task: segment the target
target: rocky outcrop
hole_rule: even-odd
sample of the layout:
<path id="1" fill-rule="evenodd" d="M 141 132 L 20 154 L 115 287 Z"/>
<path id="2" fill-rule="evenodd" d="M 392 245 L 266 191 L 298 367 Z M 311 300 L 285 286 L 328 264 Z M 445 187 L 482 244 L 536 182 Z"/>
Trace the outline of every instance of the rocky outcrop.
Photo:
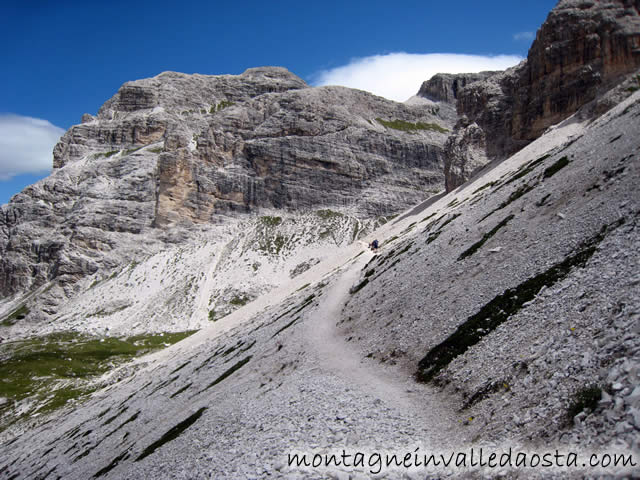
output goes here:
<path id="1" fill-rule="evenodd" d="M 486 79 L 499 72 L 486 71 L 488 72 L 457 74 L 438 73 L 423 83 L 417 95 L 437 102 L 443 102 L 455 104 L 460 90 L 469 84 Z"/>
<path id="2" fill-rule="evenodd" d="M 447 159 L 453 165 L 444 167 L 451 171 L 473 172 L 471 166 L 459 167 L 465 164 L 467 157 L 477 163 L 472 153 L 465 153 L 465 144 L 475 146 L 476 131 L 466 131 L 469 125 L 475 124 L 484 132 L 487 160 L 504 159 L 537 138 L 549 127 L 563 120 L 616 85 L 629 74 L 640 68 L 640 2 L 627 0 L 562 0 L 551 12 L 537 34 L 526 61 L 514 68 L 466 86 L 457 92 L 457 114 L 467 117 L 465 121 L 456 127 L 456 138 L 451 140 L 447 149 Z M 454 188 L 469 177 L 465 174 L 461 177 L 448 177 L 447 189 Z M 602 114 L 602 108 L 593 113 Z"/>
<path id="3" fill-rule="evenodd" d="M 529 141 L 536 139 L 550 126 L 562 120 L 618 82 L 621 77 L 640 68 L 640 0 L 562 0 L 552 11 L 538 32 L 529 52 L 527 62 L 520 76 L 516 92 L 511 134 L 515 139 Z"/>
<path id="4" fill-rule="evenodd" d="M 473 173 L 476 170 L 488 163 L 486 151 L 487 149 L 485 133 L 475 122 L 469 125 L 468 118 L 464 117 L 460 121 L 456 130 L 447 140 L 445 147 L 447 154 L 447 161 L 445 161 L 444 173 L 445 177 L 445 189 L 449 192 L 465 182 Z"/>
<path id="5" fill-rule="evenodd" d="M 363 92 L 340 87 L 309 88 L 302 79 L 282 68 L 254 68 L 240 75 L 206 76 L 166 72 L 156 77 L 127 83 L 99 109 L 97 116 L 83 115 L 82 124 L 71 127 L 54 149 L 54 171 L 49 177 L 21 192 L 0 210 L 0 294 L 4 296 L 27 291 L 55 279 L 67 288 L 83 276 L 153 253 L 169 242 L 181 242 L 190 236 L 189 229 L 204 228 L 248 212 L 274 208 L 294 211 L 332 207 L 364 218 L 394 213 L 439 190 L 442 182 L 443 146 L 450 123 L 435 112 L 425 112 L 420 107 L 403 105 Z"/>

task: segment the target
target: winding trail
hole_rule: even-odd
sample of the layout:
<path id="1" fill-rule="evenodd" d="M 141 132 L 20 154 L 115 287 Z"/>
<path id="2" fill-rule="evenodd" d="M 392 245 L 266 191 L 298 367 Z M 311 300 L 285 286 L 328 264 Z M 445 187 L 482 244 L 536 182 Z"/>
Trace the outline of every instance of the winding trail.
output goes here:
<path id="1" fill-rule="evenodd" d="M 444 403 L 442 395 L 429 386 L 415 382 L 409 374 L 399 368 L 381 364 L 374 360 L 365 358 L 355 345 L 346 341 L 337 328 L 343 309 L 351 295 L 349 290 L 358 281 L 361 269 L 374 255 L 368 251 L 350 264 L 341 272 L 322 298 L 321 305 L 307 317 L 305 332 L 305 340 L 308 345 L 308 352 L 317 358 L 318 366 L 339 377 L 352 388 L 377 398 L 390 408 L 402 412 L 429 433 L 425 439 L 433 446 L 440 448 L 447 445 L 459 445 L 465 441 L 465 433 L 461 430 L 456 414 Z"/>

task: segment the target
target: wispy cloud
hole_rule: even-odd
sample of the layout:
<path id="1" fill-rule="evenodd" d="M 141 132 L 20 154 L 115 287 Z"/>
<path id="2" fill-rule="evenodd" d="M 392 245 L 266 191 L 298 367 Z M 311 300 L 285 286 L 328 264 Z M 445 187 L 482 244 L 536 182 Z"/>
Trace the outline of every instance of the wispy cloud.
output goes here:
<path id="1" fill-rule="evenodd" d="M 0 181 L 6 181 L 19 174 L 32 173 L 42 173 L 52 170 L 52 151 L 64 130 L 45 120 L 12 114 L 0 114 Z"/>
<path id="2" fill-rule="evenodd" d="M 437 73 L 470 73 L 491 70 L 503 70 L 520 62 L 523 58 L 512 55 L 486 56 L 454 54 L 411 54 L 399 52 L 353 59 L 348 64 L 318 73 L 312 81 L 313 85 L 340 85 L 368 91 L 380 96 L 401 102 L 406 100 L 417 93 L 423 81 L 427 80 Z"/>
<path id="3" fill-rule="evenodd" d="M 513 39 L 516 41 L 523 41 L 530 42 L 534 40 L 535 38 L 535 32 L 526 31 L 524 32 L 519 32 L 513 35 Z"/>

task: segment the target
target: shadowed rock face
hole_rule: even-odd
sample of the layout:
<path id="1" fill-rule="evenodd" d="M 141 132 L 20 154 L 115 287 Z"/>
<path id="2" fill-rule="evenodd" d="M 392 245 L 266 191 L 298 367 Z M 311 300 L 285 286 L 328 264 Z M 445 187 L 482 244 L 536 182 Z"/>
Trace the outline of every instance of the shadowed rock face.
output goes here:
<path id="1" fill-rule="evenodd" d="M 440 102 L 445 102 L 455 104 L 458 97 L 458 93 L 461 89 L 470 84 L 478 81 L 485 80 L 489 77 L 500 72 L 488 72 L 457 74 L 438 73 L 423 83 L 417 95 L 421 97 Z"/>
<path id="2" fill-rule="evenodd" d="M 465 182 L 475 169 L 494 159 L 504 159 L 540 136 L 549 127 L 565 119 L 618 83 L 627 75 L 640 68 L 640 2 L 636 0 L 561 0 L 539 30 L 526 60 L 516 67 L 468 85 L 457 92 L 457 113 L 463 118 L 446 145 L 445 183 L 448 192 Z M 601 105 L 591 113 L 602 114 L 607 105 Z"/>
<path id="3" fill-rule="evenodd" d="M 365 92 L 339 87 L 309 88 L 304 81 L 282 68 L 265 67 L 248 70 L 241 75 L 205 76 L 166 72 L 152 78 L 127 83 L 92 116 L 87 114 L 61 138 L 54 151 L 54 170 L 49 177 L 23 191 L 0 209 L 0 294 L 4 296 L 28 290 L 55 279 L 68 286 L 83 276 L 157 250 L 168 241 L 180 243 L 189 237 L 188 229 L 219 223 L 243 213 L 275 208 L 293 211 L 320 208 L 343 209 L 363 218 L 394 213 L 438 191 L 442 183 L 443 149 L 446 132 L 427 129 L 393 129 L 378 120 L 453 126 L 435 112 L 392 102 Z"/>

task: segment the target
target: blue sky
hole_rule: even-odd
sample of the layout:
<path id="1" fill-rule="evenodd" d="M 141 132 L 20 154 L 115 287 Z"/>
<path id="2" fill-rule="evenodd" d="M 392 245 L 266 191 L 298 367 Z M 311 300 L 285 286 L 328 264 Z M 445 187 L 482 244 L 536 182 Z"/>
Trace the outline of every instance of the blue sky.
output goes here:
<path id="1" fill-rule="evenodd" d="M 45 175 L 50 168 L 51 158 L 46 155 L 52 138 L 80 121 L 82 113 L 94 113 L 125 81 L 154 76 L 165 70 L 207 74 L 238 74 L 250 67 L 265 65 L 284 66 L 310 83 L 347 83 L 357 78 L 376 76 L 376 70 L 362 70 L 364 64 L 389 71 L 388 58 L 411 89 L 410 70 L 422 61 L 434 61 L 434 57 L 390 56 L 401 52 L 412 54 L 464 54 L 491 57 L 498 55 L 525 56 L 536 31 L 555 4 L 556 0 L 537 0 L 533 2 L 494 1 L 414 2 L 370 0 L 366 2 L 234 1 L 112 1 L 108 2 L 32 0 L 28 2 L 5 2 L 0 9 L 0 62 L 4 72 L 0 80 L 0 204 L 7 202 L 11 195 Z M 26 128 L 20 143 L 15 139 L 13 119 Z M 446 59 L 435 64 L 447 72 Z M 357 88 L 376 88 L 356 83 Z M 421 83 L 416 79 L 415 92 Z M 6 124 L 13 129 L 2 130 Z"/>

